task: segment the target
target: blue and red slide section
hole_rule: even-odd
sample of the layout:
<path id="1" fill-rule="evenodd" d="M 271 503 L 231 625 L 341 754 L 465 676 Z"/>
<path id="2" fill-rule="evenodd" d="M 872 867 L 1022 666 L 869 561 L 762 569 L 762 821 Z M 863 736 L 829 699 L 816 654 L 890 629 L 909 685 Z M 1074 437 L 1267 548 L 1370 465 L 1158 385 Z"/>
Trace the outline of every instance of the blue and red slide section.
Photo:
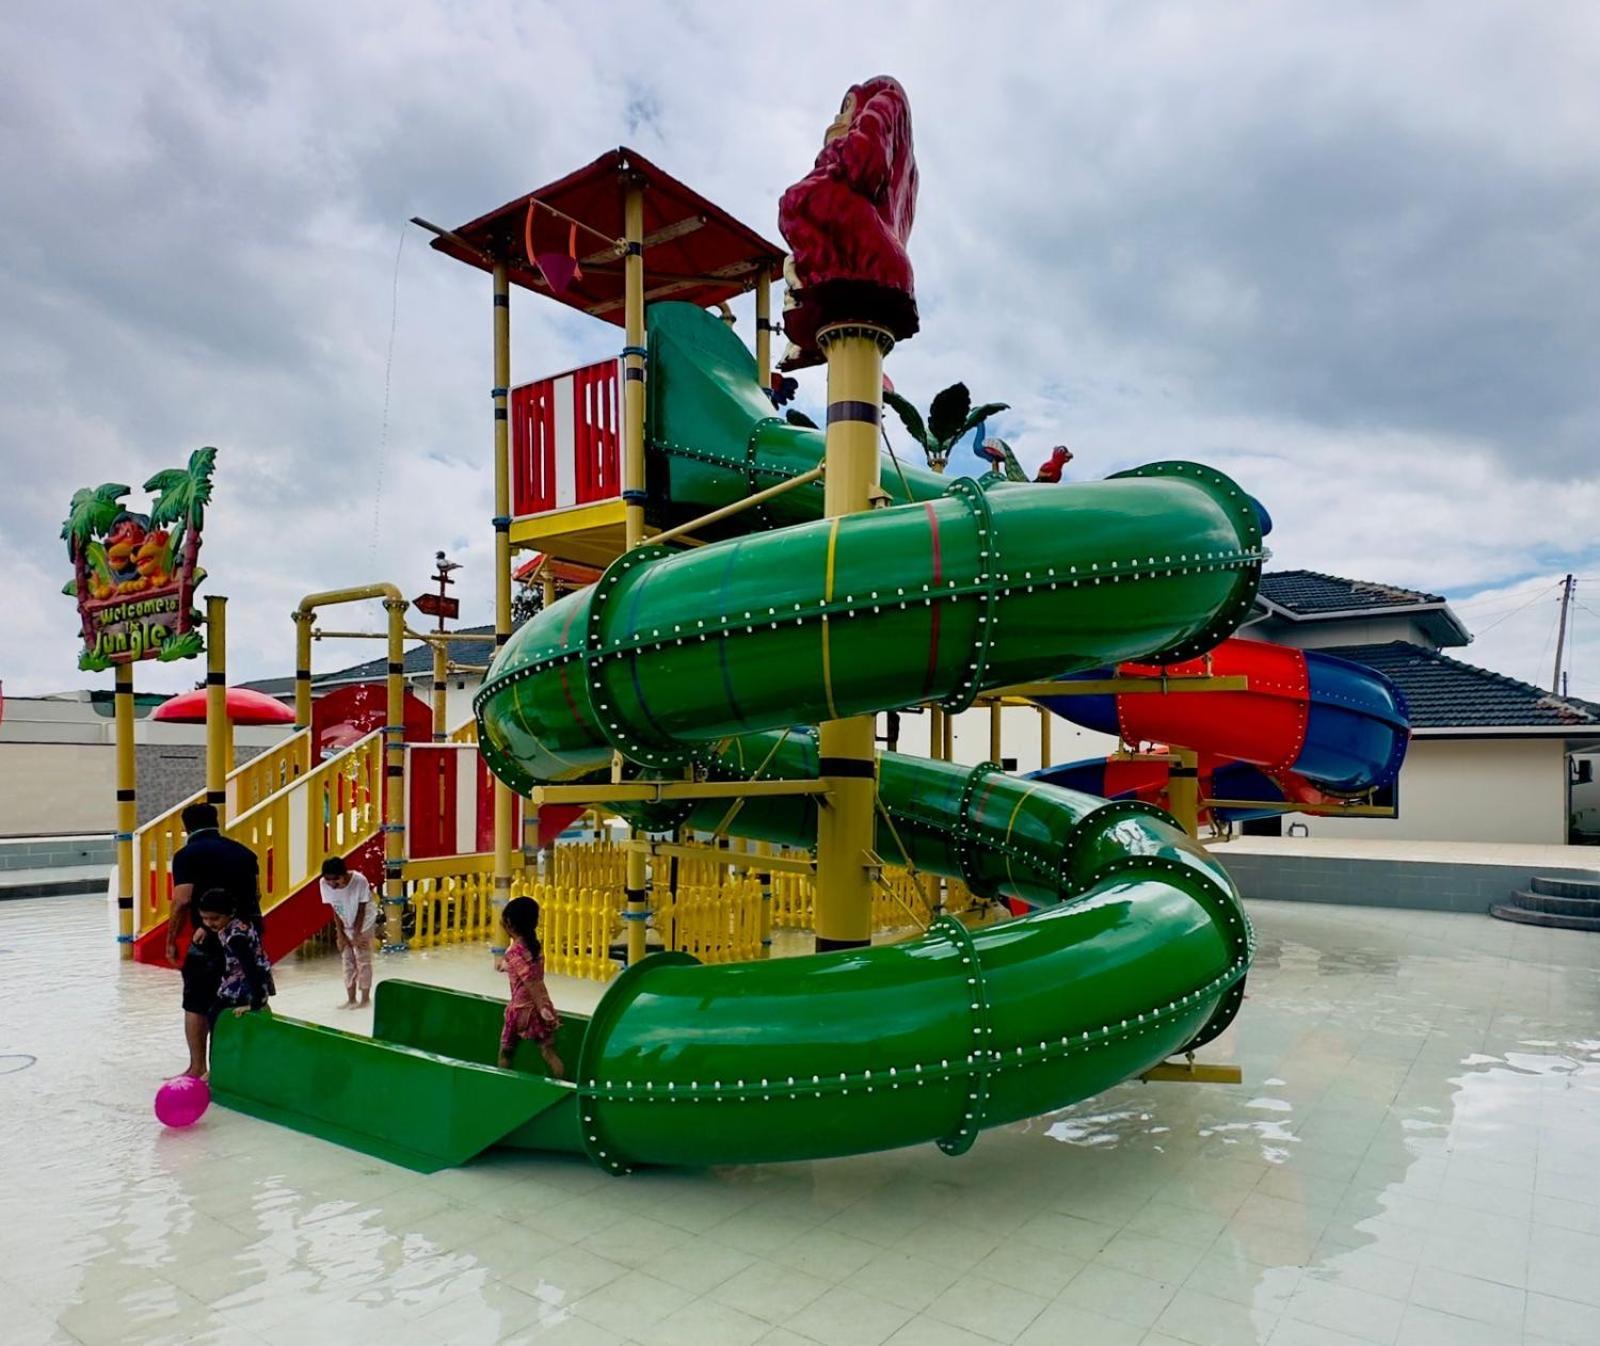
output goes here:
<path id="1" fill-rule="evenodd" d="M 1148 678 L 1244 675 L 1248 691 L 1065 695 L 1038 698 L 1041 704 L 1077 725 L 1115 736 L 1131 745 L 1182 746 L 1199 754 L 1201 798 L 1318 804 L 1350 799 L 1392 783 L 1402 766 L 1411 730 L 1404 696 L 1388 678 L 1368 667 L 1318 652 L 1234 637 L 1198 659 L 1162 666 L 1133 663 L 1065 676 L 1063 682 L 1121 677 Z M 1170 764 L 1108 758 L 1048 767 L 1032 778 L 1113 799 L 1136 798 L 1165 807 Z M 1277 815 L 1282 809 L 1217 809 L 1218 820 L 1230 822 Z"/>

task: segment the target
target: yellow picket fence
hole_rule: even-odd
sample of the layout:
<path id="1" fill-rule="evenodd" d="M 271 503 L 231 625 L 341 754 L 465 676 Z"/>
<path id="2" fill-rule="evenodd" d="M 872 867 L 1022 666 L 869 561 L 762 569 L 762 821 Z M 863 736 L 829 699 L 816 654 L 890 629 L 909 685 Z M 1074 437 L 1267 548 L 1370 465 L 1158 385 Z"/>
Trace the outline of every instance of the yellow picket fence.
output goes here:
<path id="1" fill-rule="evenodd" d="M 519 868 L 512 874 L 511 897 L 528 896 L 540 902 L 540 927 L 548 972 L 598 981 L 608 981 L 619 968 L 610 958 L 610 946 L 620 935 L 621 886 L 612 889 L 556 880 L 540 881 L 534 870 Z M 465 943 L 498 943 L 503 937 L 496 927 L 492 906 L 493 854 L 481 854 L 407 863 L 405 873 L 414 925 L 407 942 L 414 949 L 430 949 Z M 567 877 L 586 870 L 592 862 L 601 873 L 615 867 L 614 857 L 566 856 L 555 869 Z"/>
<path id="2" fill-rule="evenodd" d="M 511 896 L 532 896 L 540 903 L 546 965 L 549 972 L 606 982 L 621 968 L 610 952 L 622 936 L 626 850 L 621 844 L 600 841 L 557 846 L 550 851 L 545 877 L 521 866 L 513 873 Z M 753 960 L 765 956 L 759 856 L 721 853 L 719 858 L 707 855 L 654 858 L 650 903 L 655 927 L 667 949 L 684 951 L 709 964 Z M 499 941 L 491 909 L 493 855 L 481 854 L 407 863 L 405 873 L 415 925 L 408 939 L 412 948 L 424 949 L 464 943 Z M 890 866 L 874 903 L 874 929 L 889 930 L 926 926 L 931 918 L 924 887 L 930 880 Z M 770 873 L 771 926 L 800 930 L 813 928 L 814 882 L 808 875 L 777 871 Z M 945 910 L 961 913 L 975 904 L 970 892 L 956 880 L 945 882 Z M 743 867 L 721 863 L 737 856 Z"/>

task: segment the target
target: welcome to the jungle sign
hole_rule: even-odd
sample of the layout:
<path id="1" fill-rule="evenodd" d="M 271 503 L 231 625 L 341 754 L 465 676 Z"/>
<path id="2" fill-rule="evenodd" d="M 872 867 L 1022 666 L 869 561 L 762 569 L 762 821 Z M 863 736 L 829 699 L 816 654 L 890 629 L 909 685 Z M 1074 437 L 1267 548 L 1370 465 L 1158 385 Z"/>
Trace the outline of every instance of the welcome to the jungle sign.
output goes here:
<path id="1" fill-rule="evenodd" d="M 197 563 L 206 506 L 211 500 L 215 448 L 205 447 L 192 452 L 186 467 L 158 472 L 142 488 L 155 497 L 147 514 L 134 513 L 123 502 L 131 487 L 113 482 L 75 492 L 61 532 L 74 566 L 74 577 L 62 590 L 77 600 L 85 648 L 78 661 L 84 670 L 97 670 L 150 658 L 173 660 L 201 654 L 200 615 L 193 607 L 193 592 L 205 575 Z"/>

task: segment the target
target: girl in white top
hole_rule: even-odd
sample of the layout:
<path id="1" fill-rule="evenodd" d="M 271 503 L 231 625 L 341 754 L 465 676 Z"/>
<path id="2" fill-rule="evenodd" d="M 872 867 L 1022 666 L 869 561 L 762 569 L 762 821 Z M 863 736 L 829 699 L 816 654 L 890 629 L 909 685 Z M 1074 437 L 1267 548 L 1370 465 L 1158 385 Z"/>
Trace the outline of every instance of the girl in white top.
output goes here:
<path id="1" fill-rule="evenodd" d="M 362 874 L 350 870 L 343 859 L 331 856 L 323 862 L 320 886 L 322 901 L 332 909 L 336 939 L 342 956 L 345 987 L 347 992 L 346 1008 L 369 1006 L 373 971 L 373 948 L 377 911 L 370 883 Z"/>

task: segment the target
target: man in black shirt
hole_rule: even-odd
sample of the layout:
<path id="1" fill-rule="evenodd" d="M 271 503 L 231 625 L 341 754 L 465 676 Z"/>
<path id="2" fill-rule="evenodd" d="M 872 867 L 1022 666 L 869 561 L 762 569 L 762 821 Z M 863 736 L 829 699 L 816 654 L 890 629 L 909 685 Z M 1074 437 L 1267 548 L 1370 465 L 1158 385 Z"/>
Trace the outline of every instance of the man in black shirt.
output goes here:
<path id="1" fill-rule="evenodd" d="M 244 845 L 221 834 L 216 807 L 201 803 L 186 807 L 181 815 L 188 841 L 172 858 L 173 895 L 169 914 L 166 951 L 169 963 L 180 964 L 180 939 L 186 941 L 181 960 L 186 1039 L 191 1057 L 185 1074 L 202 1078 L 206 1073 L 211 1011 L 215 1004 L 223 966 L 223 953 L 217 937 L 199 919 L 195 903 L 200 895 L 213 889 L 222 889 L 231 897 L 236 915 L 262 930 L 259 902 L 259 866 L 255 854 Z"/>

